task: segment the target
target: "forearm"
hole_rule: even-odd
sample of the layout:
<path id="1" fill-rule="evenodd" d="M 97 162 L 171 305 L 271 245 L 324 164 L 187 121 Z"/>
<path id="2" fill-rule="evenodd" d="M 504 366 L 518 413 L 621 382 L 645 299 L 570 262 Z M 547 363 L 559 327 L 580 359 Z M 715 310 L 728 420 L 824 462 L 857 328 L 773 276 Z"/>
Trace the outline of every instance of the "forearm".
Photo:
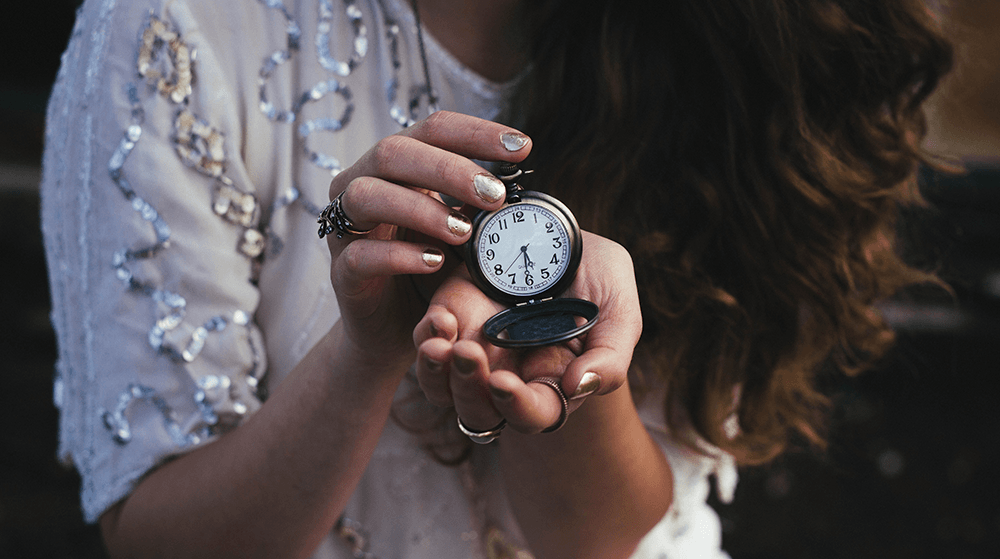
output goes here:
<path id="1" fill-rule="evenodd" d="M 374 365 L 348 349 L 337 326 L 297 366 L 256 414 L 234 431 L 211 443 L 157 469 L 124 501 L 103 516 L 101 522 L 109 549 L 114 556 L 243 557 L 308 556 L 335 522 L 362 475 L 383 428 L 396 387 L 402 375 L 403 362 Z"/>
<path id="2" fill-rule="evenodd" d="M 539 559 L 628 557 L 642 537 L 664 515 L 672 500 L 672 476 L 667 461 L 638 418 L 626 386 L 609 395 L 591 398 L 571 416 L 564 428 L 553 434 L 533 435 L 505 432 L 501 439 L 503 472 L 509 500 L 531 548 Z"/>

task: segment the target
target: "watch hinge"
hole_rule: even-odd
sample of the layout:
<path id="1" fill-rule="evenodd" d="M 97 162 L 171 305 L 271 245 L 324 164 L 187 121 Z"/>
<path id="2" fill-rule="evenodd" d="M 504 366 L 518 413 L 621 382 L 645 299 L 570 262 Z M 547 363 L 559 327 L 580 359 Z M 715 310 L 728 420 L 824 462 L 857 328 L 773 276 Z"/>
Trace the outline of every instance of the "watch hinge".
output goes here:
<path id="1" fill-rule="evenodd" d="M 538 299 L 539 300 L 534 299 L 530 299 L 526 301 L 514 304 L 517 307 L 526 306 L 526 305 L 538 303 L 552 300 L 554 297 L 546 297 L 548 298 Z"/>

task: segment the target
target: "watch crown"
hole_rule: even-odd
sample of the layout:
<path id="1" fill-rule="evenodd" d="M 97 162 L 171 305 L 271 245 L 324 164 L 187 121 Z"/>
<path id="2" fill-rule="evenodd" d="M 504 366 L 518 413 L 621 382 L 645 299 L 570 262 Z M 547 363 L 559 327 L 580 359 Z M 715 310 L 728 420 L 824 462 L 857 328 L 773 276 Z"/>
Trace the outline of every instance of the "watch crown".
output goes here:
<path id="1" fill-rule="evenodd" d="M 496 176 L 504 183 L 507 188 L 508 198 L 514 195 L 518 190 L 522 190 L 522 187 L 516 183 L 516 180 L 523 175 L 531 173 L 531 170 L 526 171 L 522 171 L 516 163 L 501 162 L 497 170 Z"/>

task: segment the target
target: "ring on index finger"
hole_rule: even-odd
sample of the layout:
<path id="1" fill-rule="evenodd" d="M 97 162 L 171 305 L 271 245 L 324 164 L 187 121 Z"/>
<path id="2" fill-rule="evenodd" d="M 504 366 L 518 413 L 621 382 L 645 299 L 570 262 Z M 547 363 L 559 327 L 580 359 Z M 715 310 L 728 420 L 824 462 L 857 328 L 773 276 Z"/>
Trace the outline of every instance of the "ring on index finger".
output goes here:
<path id="1" fill-rule="evenodd" d="M 559 398 L 562 406 L 560 415 L 556 422 L 551 426 L 540 432 L 545 433 L 550 433 L 558 430 L 566 423 L 568 416 L 568 400 L 565 393 L 562 388 L 558 379 L 551 377 L 539 377 L 528 382 L 535 383 L 544 384 L 550 387 L 555 391 Z"/>
<path id="2" fill-rule="evenodd" d="M 365 230 L 359 229 L 354 223 L 346 214 L 343 209 L 342 199 L 346 190 L 335 197 L 318 216 L 319 229 L 318 234 L 321 239 L 327 235 L 335 232 L 339 240 L 346 235 L 363 235 L 372 231 L 375 227 Z"/>

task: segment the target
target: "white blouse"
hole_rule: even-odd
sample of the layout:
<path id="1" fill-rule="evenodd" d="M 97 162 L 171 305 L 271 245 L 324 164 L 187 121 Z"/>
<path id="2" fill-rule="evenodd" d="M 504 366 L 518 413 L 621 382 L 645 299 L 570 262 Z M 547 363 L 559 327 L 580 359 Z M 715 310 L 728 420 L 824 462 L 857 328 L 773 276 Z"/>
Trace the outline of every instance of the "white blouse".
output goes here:
<path id="1" fill-rule="evenodd" d="M 340 316 L 328 277 L 331 256 L 317 233 L 316 215 L 326 202 L 331 175 L 354 162 L 378 140 L 429 114 L 412 11 L 399 0 L 87 0 L 81 9 L 49 104 L 42 188 L 42 214 L 59 351 L 54 397 L 61 413 L 59 456 L 80 470 L 84 516 L 90 523 L 133 490 L 143 475 L 167 459 L 213 441 L 260 408 L 267 387 L 275 387 Z M 472 458 L 457 468 L 440 464 L 419 446 L 417 437 L 390 421 L 339 526 L 321 545 L 314 557 L 349 558 L 363 535 L 366 551 L 379 558 L 530 557 L 500 488 L 495 449 L 477 446 Z M 659 397 L 648 397 L 639 412 L 673 466 L 676 500 L 667 515 L 636 550 L 635 558 L 721 557 L 719 519 L 706 503 L 710 474 L 716 474 L 723 499 L 731 498 L 737 475 L 732 459 L 719 451 L 698 454 L 679 445 L 665 428 Z M 429 69 L 440 107 L 494 120 L 510 103 L 515 83 L 495 84 L 468 70 L 425 32 Z"/>

